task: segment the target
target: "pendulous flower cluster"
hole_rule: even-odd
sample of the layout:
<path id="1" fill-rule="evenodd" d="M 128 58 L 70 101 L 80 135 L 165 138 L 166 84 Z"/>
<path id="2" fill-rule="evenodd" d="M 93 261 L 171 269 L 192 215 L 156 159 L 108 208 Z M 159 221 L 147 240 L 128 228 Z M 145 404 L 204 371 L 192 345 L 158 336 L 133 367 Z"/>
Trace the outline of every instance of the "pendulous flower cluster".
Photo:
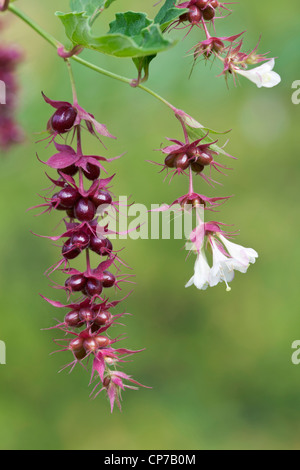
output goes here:
<path id="1" fill-rule="evenodd" d="M 224 37 L 215 35 L 215 20 L 222 19 L 231 14 L 231 10 L 227 7 L 233 2 L 220 2 L 217 0 L 190 0 L 178 4 L 177 8 L 186 10 L 180 15 L 178 20 L 173 22 L 168 29 L 183 29 L 188 28 L 187 36 L 195 26 L 205 33 L 205 39 L 198 42 L 193 48 L 194 66 L 200 58 L 207 60 L 214 58 L 218 58 L 222 63 L 223 69 L 220 75 L 224 75 L 226 80 L 231 75 L 235 83 L 238 75 L 243 76 L 253 82 L 259 87 L 265 87 L 270 88 L 280 83 L 281 79 L 279 75 L 273 71 L 275 63 L 274 58 L 268 59 L 265 54 L 257 54 L 258 45 L 250 52 L 242 52 L 243 40 L 241 37 L 245 32 L 230 36 Z M 214 36 L 208 31 L 211 24 L 214 30 Z M 248 67 L 254 65 L 260 64 L 265 61 L 265 64 L 249 69 Z"/>
<path id="2" fill-rule="evenodd" d="M 208 140 L 208 134 L 194 142 L 190 140 L 187 123 L 197 125 L 195 121 L 183 111 L 174 109 L 175 115 L 180 122 L 184 131 L 185 142 L 169 139 L 173 144 L 161 149 L 165 156 L 163 164 L 157 164 L 163 167 L 161 171 L 167 170 L 167 176 L 171 174 L 173 179 L 175 175 L 182 174 L 189 177 L 189 190 L 187 194 L 179 197 L 170 205 L 163 205 L 157 210 L 166 211 L 176 205 L 181 212 L 195 212 L 197 224 L 190 234 L 186 249 L 195 253 L 197 257 L 195 263 L 194 274 L 186 285 L 186 287 L 194 285 L 201 290 L 205 290 L 208 286 L 213 287 L 222 282 L 226 283 L 226 290 L 230 291 L 229 283 L 234 279 L 235 270 L 245 274 L 250 264 L 255 262 L 258 255 L 256 251 L 250 248 L 245 248 L 228 240 L 236 234 L 226 232 L 223 223 L 213 221 L 208 223 L 204 219 L 204 211 L 214 211 L 232 196 L 218 197 L 209 197 L 194 191 L 193 176 L 201 176 L 211 187 L 215 181 L 210 177 L 213 170 L 223 174 L 224 169 L 230 169 L 218 161 L 221 149 L 215 145 L 217 141 Z M 212 267 L 208 262 L 206 252 L 212 257 Z M 228 154 L 222 148 L 222 153 L 228 157 L 235 158 Z"/>
<path id="3" fill-rule="evenodd" d="M 45 101 L 56 109 L 48 123 L 47 128 L 50 134 L 50 142 L 54 143 L 57 152 L 44 164 L 57 171 L 59 177 L 55 179 L 47 175 L 52 183 L 50 197 L 44 197 L 44 203 L 37 206 L 43 208 L 43 213 L 48 213 L 54 210 L 59 211 L 64 215 L 63 221 L 66 228 L 61 235 L 46 238 L 56 241 L 63 240 L 60 261 L 48 270 L 48 275 L 59 269 L 67 276 L 63 286 L 54 284 L 53 288 L 65 290 L 68 300 L 66 304 L 42 297 L 54 307 L 68 309 L 63 321 L 51 328 L 63 332 L 65 337 L 54 342 L 62 347 L 60 351 L 70 352 L 73 360 L 63 368 L 73 368 L 78 364 L 92 360 L 92 368 L 91 383 L 96 381 L 91 396 L 95 397 L 102 391 L 106 391 L 112 411 L 115 403 L 121 408 L 121 391 L 127 388 L 136 389 L 135 385 L 143 386 L 124 373 L 117 370 L 118 366 L 125 362 L 125 358 L 139 352 L 114 346 L 122 337 L 112 338 L 109 332 L 126 313 L 114 314 L 110 311 L 124 300 L 110 300 L 107 292 L 114 287 L 120 290 L 120 284 L 128 281 L 129 276 L 119 275 L 120 265 L 125 265 L 114 250 L 108 235 L 113 233 L 109 228 L 109 223 L 104 227 L 100 226 L 99 221 L 111 206 L 117 210 L 110 188 L 110 184 L 114 176 L 104 178 L 100 178 L 101 173 L 106 171 L 102 164 L 111 161 L 104 157 L 84 154 L 82 148 L 82 129 L 84 128 L 93 135 L 114 138 L 108 131 L 105 125 L 98 123 L 92 115 L 79 106 L 76 98 L 73 103 L 51 100 L 43 95 Z M 70 262 L 81 255 L 85 255 L 86 269 L 82 271 L 71 267 Z M 92 267 L 90 253 L 96 253 L 100 258 L 100 262 L 96 267 Z M 69 136 L 78 143 L 76 150 L 66 143 Z M 72 295 L 77 295 L 76 300 L 69 301 Z M 58 138 L 64 139 L 63 144 L 58 142 Z"/>
<path id="4" fill-rule="evenodd" d="M 8 151 L 13 144 L 20 143 L 23 139 L 23 133 L 21 128 L 16 121 L 15 116 L 16 109 L 18 105 L 19 89 L 16 71 L 18 66 L 22 60 L 23 53 L 15 46 L 2 43 L 0 46 L 0 96 L 1 100 L 0 107 L 0 150 Z M 2 21 L 0 24 L 0 32 L 5 26 Z"/>

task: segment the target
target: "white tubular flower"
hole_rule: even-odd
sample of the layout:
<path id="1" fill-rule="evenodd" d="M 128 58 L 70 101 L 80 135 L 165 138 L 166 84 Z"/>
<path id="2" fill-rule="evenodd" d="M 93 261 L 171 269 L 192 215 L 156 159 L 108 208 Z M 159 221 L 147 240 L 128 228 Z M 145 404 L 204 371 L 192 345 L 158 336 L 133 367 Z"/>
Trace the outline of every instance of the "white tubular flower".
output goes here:
<path id="1" fill-rule="evenodd" d="M 234 270 L 237 270 L 245 274 L 249 266 L 249 262 L 240 258 L 228 257 L 223 254 L 217 244 L 212 240 L 211 244 L 213 252 L 213 265 L 210 272 L 210 287 L 216 286 L 220 282 L 225 282 L 227 288 L 226 291 L 231 291 L 231 289 L 228 284 L 228 283 L 232 281 L 234 277 Z"/>
<path id="2" fill-rule="evenodd" d="M 194 274 L 185 287 L 189 287 L 194 284 L 198 289 L 202 290 L 206 290 L 209 285 L 210 277 L 210 267 L 207 261 L 205 254 L 203 250 L 200 250 L 196 260 L 194 270 Z"/>
<path id="3" fill-rule="evenodd" d="M 279 74 L 273 71 L 275 64 L 275 59 L 273 58 L 267 62 L 257 67 L 250 70 L 235 69 L 235 72 L 247 78 L 254 83 L 260 88 L 262 87 L 271 88 L 277 85 L 281 82 L 281 78 Z"/>
<path id="4" fill-rule="evenodd" d="M 248 267 L 250 263 L 255 263 L 256 259 L 257 257 L 258 259 L 258 254 L 254 249 L 250 248 L 246 248 L 242 246 L 229 241 L 228 239 L 223 236 L 224 235 L 219 234 L 218 236 L 226 248 L 231 257 L 236 259 L 236 260 L 242 264 L 247 263 Z"/>

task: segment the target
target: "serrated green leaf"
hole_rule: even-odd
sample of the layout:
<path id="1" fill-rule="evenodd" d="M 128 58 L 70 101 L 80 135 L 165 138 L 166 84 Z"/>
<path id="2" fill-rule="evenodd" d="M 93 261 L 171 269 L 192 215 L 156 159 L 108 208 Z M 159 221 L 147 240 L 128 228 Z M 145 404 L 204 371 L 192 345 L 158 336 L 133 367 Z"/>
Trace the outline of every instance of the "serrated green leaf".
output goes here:
<path id="1" fill-rule="evenodd" d="M 166 1 L 159 11 L 154 20 L 154 22 L 159 24 L 163 32 L 172 22 L 176 20 L 183 14 L 189 10 L 187 9 L 180 9 L 175 7 L 178 2 L 176 1 L 178 0 L 166 0 Z"/>
<path id="2" fill-rule="evenodd" d="M 111 23 L 109 32 L 105 35 L 98 37 L 93 36 L 92 33 L 88 14 L 81 12 L 66 13 L 57 12 L 56 14 L 62 22 L 65 28 L 66 34 L 73 44 L 99 51 L 100 52 L 118 57 L 137 57 L 153 55 L 168 49 L 175 43 L 164 38 L 158 24 L 154 24 L 153 20 L 148 19 L 145 13 L 138 13 L 129 11 L 125 13 L 117 13 L 116 20 Z"/>

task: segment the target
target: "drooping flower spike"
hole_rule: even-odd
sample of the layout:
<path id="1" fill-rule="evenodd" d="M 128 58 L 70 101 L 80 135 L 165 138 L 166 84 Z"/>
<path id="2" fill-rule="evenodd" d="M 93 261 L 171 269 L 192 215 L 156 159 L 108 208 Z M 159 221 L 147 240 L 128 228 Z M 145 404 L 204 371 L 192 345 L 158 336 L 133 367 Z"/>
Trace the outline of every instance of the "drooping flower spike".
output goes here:
<path id="1" fill-rule="evenodd" d="M 183 111 L 174 108 L 175 117 L 179 120 L 184 134 L 185 142 L 173 139 L 168 139 L 174 144 L 161 149 L 166 156 L 162 169 L 176 168 L 174 174 L 181 173 L 186 174 L 185 170 L 189 170 L 189 189 L 188 193 L 175 199 L 171 204 L 164 204 L 154 211 L 167 211 L 171 209 L 181 211 L 195 212 L 197 224 L 190 234 L 186 249 L 196 253 L 197 258 L 195 263 L 194 274 L 186 285 L 186 287 L 193 285 L 202 290 L 215 286 L 221 282 L 226 282 L 227 290 L 231 290 L 228 284 L 233 280 L 235 270 L 245 273 L 250 263 L 254 263 L 258 255 L 253 249 L 243 247 L 230 242 L 229 238 L 236 234 L 228 233 L 224 230 L 225 224 L 214 222 L 205 222 L 204 215 L 209 211 L 213 211 L 233 196 L 221 197 L 209 197 L 194 191 L 193 173 L 201 174 L 206 167 L 212 167 L 221 173 L 220 167 L 225 168 L 215 161 L 215 156 L 224 153 L 230 157 L 235 158 L 225 152 L 212 141 L 207 142 L 208 134 L 190 143 L 190 135 L 197 136 L 197 128 L 202 135 L 204 133 L 203 126 Z M 206 254 L 206 249 L 213 255 L 213 266 L 209 265 Z M 210 183 L 210 177 L 202 175 L 206 181 Z M 184 161 L 185 167 L 181 167 Z M 195 164 L 201 168 L 195 168 Z"/>
<path id="2" fill-rule="evenodd" d="M 55 146 L 56 153 L 46 162 L 39 161 L 58 173 L 58 179 L 48 176 L 52 184 L 47 196 L 43 197 L 45 203 L 35 206 L 44 208 L 43 213 L 56 211 L 64 216 L 65 231 L 58 235 L 46 237 L 55 242 L 64 239 L 61 248 L 61 259 L 46 272 L 48 276 L 58 269 L 67 276 L 63 286 L 53 282 L 52 288 L 64 290 L 67 296 L 67 305 L 44 298 L 48 302 L 55 307 L 68 309 L 63 321 L 58 321 L 53 328 L 64 333 L 64 338 L 54 340 L 60 347 L 59 352 L 65 351 L 72 354 L 73 360 L 64 367 L 72 371 L 78 363 L 86 368 L 89 358 L 93 361 L 92 377 L 97 373 L 102 386 L 108 390 L 106 377 L 112 377 L 108 395 L 112 397 L 112 390 L 118 389 L 117 366 L 125 361 L 122 356 L 139 352 L 121 348 L 112 348 L 113 344 L 125 338 L 112 338 L 109 333 L 118 319 L 129 313 L 123 312 L 112 315 L 110 309 L 117 306 L 122 300 L 110 300 L 105 293 L 113 287 L 120 290 L 120 283 L 129 282 L 131 275 L 119 273 L 121 267 L 127 267 L 114 250 L 108 235 L 116 232 L 110 229 L 109 222 L 104 226 L 98 225 L 110 207 L 117 213 L 119 203 L 115 201 L 110 189 L 110 185 L 114 175 L 104 178 L 100 178 L 102 171 L 107 173 L 106 164 L 119 157 L 111 158 L 95 155 L 85 155 L 82 149 L 81 127 L 84 123 L 88 131 L 93 135 L 99 134 L 106 137 L 114 138 L 108 131 L 105 125 L 97 122 L 92 114 L 88 113 L 78 105 L 76 98 L 72 104 L 67 101 L 52 101 L 43 94 L 44 100 L 57 110 L 49 119 L 47 127 L 51 134 L 51 141 Z M 58 143 L 55 138 L 63 136 L 70 134 L 77 139 L 77 150 L 69 145 Z M 76 258 L 85 254 L 86 269 L 80 270 L 73 268 L 70 263 Z M 91 256 L 92 252 L 101 258 L 93 268 Z M 73 301 L 68 300 L 74 295 L 78 297 Z M 116 390 L 116 397 L 120 395 Z"/>

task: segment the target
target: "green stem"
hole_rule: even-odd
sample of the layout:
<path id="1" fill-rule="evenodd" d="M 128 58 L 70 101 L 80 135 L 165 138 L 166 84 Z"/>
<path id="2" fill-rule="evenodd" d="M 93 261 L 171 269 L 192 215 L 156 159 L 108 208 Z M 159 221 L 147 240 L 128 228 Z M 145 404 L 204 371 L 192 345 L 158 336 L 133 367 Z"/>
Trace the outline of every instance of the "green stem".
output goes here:
<path id="1" fill-rule="evenodd" d="M 72 90 L 73 98 L 73 104 L 78 104 L 76 89 L 74 77 L 71 65 L 69 60 L 67 59 L 65 59 L 66 65 L 67 63 L 67 68 L 69 73 Z"/>
<path id="2" fill-rule="evenodd" d="M 35 22 L 29 17 L 12 4 L 9 4 L 8 10 L 10 11 L 18 17 L 34 30 L 48 42 L 53 46 L 56 48 L 60 46 L 61 45 L 55 38 L 45 31 Z"/>
<path id="3" fill-rule="evenodd" d="M 12 4 L 10 4 L 8 9 L 15 15 L 23 21 L 50 44 L 57 49 L 62 44 L 47 32 L 43 30 L 40 26 L 24 13 Z M 72 56 L 71 59 L 82 65 L 103 75 L 108 77 L 130 85 L 132 84 L 132 80 L 126 77 L 121 76 L 104 69 L 93 64 L 77 56 Z M 136 88 L 139 88 L 154 97 L 161 102 L 167 106 L 173 111 L 177 110 L 174 106 L 162 97 L 152 90 L 142 85 L 137 85 Z"/>

